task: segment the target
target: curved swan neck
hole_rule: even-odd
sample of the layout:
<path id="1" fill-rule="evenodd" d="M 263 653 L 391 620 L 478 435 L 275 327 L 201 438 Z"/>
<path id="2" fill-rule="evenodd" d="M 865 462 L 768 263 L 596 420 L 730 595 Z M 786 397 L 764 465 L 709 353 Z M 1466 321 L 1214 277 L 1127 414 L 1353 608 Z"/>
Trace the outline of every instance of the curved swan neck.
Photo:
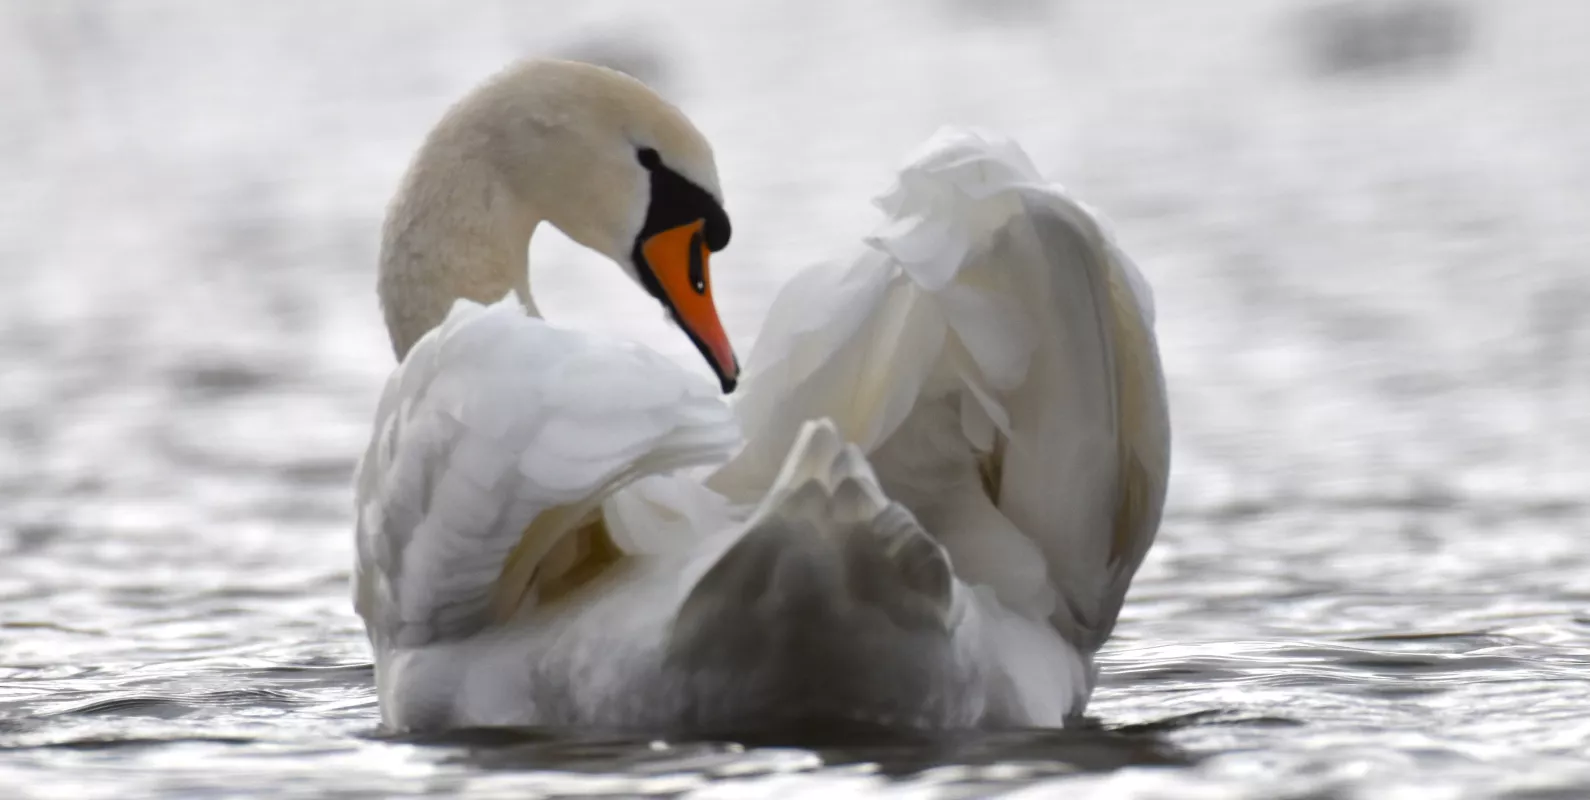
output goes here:
<path id="1" fill-rule="evenodd" d="M 469 129 L 450 129 L 444 124 L 420 150 L 386 216 L 380 255 L 378 291 L 392 345 L 399 361 L 427 331 L 441 324 L 458 298 L 489 305 L 514 292 L 532 315 L 538 314 L 528 285 L 528 247 L 531 234 L 542 218 L 514 192 L 484 146 Z"/>
<path id="2" fill-rule="evenodd" d="M 541 221 L 555 226 L 575 242 L 608 258 L 636 279 L 631 252 L 650 215 L 652 184 L 641 151 L 663 152 L 671 168 L 700 187 L 704 204 L 722 206 L 709 146 L 683 115 L 636 80 L 604 68 L 571 62 L 536 60 L 514 65 L 485 82 L 446 113 L 424 142 L 388 211 L 383 237 L 378 290 L 392 343 L 400 361 L 424 334 L 442 322 L 458 298 L 492 304 L 513 291 L 531 314 L 537 313 L 528 286 L 527 251 L 530 235 Z M 723 219 L 721 235 L 727 240 L 727 219 Z"/>

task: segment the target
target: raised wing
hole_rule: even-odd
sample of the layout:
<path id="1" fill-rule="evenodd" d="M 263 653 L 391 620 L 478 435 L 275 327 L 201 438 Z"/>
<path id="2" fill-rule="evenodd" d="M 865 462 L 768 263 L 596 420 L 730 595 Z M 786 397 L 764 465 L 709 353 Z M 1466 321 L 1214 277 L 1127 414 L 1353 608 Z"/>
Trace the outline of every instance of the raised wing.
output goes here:
<path id="1" fill-rule="evenodd" d="M 356 474 L 357 546 L 356 606 L 377 648 L 411 646 L 467 636 L 538 597 L 543 584 L 615 555 L 597 508 L 612 492 L 638 478 L 720 459 L 739 439 L 732 417 L 712 386 L 642 346 L 554 328 L 528 315 L 511 297 L 488 307 L 460 300 L 442 325 L 422 339 L 388 380 L 378 408 L 373 436 Z"/>
<path id="2" fill-rule="evenodd" d="M 988 586 L 1009 608 L 1047 618 L 1071 640 L 1092 650 L 1109 636 L 1129 583 L 1158 528 L 1169 464 L 1169 426 L 1147 283 L 1085 208 L 1042 179 L 1014 143 L 951 129 L 932 139 L 901 173 L 897 186 L 878 201 L 889 219 L 857 259 L 804 271 L 777 297 L 743 374 L 736 409 L 749 444 L 711 480 L 714 488 L 747 503 L 767 488 L 803 421 L 827 416 L 869 456 L 883 484 L 945 545 L 962 580 Z"/>

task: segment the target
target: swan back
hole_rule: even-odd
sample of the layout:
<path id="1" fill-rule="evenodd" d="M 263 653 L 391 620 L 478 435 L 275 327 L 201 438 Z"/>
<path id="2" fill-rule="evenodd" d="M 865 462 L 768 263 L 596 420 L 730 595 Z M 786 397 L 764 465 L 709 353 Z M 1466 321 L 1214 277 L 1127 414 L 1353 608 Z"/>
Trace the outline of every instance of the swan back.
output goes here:
<path id="1" fill-rule="evenodd" d="M 695 582 L 672 624 L 667 659 L 698 691 L 697 723 L 770 726 L 813 718 L 847 719 L 913 727 L 963 727 L 977 724 L 988 703 L 976 677 L 957 667 L 953 632 L 960 615 L 946 554 L 904 507 L 889 500 L 858 447 L 844 443 L 830 420 L 805 423 L 769 492 L 732 546 Z"/>

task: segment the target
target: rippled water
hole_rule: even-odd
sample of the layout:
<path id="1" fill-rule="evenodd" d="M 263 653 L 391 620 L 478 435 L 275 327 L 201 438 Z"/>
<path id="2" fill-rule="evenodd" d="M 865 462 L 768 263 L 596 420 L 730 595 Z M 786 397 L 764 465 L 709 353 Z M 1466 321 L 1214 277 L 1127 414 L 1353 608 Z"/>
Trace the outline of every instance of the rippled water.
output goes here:
<path id="1" fill-rule="evenodd" d="M 1590 793 L 1590 548 L 1585 547 L 1590 358 L 1588 181 L 1590 17 L 1577 3 L 1445 4 L 1467 21 L 1438 59 L 1382 42 L 1335 61 L 1327 3 L 1029 2 L 648 4 L 373 2 L 263 4 L 0 2 L 0 442 L 0 780 L 7 796 L 773 795 L 1269 797 L 1578 797 Z M 376 230 L 384 201 L 416 140 L 449 100 L 507 59 L 534 51 L 578 54 L 627 64 L 677 99 L 715 141 L 737 236 L 714 272 L 729 328 L 744 348 L 776 284 L 801 264 L 842 250 L 871 224 L 864 207 L 900 156 L 944 121 L 979 123 L 1016 134 L 1045 168 L 1106 211 L 1156 287 L 1177 438 L 1170 514 L 1105 655 L 1093 729 L 907 739 L 872 731 L 801 731 L 786 741 L 661 739 L 606 732 L 477 732 L 416 741 L 379 734 L 367 647 L 347 599 L 351 546 L 348 479 L 389 360 L 371 292 Z M 557 320 L 643 336 L 696 365 L 654 306 L 591 256 L 547 235 L 533 245 L 536 290 Z"/>

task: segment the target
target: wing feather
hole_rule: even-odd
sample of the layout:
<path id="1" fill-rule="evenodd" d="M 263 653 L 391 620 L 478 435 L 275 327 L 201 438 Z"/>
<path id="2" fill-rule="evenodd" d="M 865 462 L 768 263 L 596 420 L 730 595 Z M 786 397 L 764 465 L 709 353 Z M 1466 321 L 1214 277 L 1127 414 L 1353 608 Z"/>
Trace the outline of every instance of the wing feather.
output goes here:
<path id="1" fill-rule="evenodd" d="M 461 300 L 441 326 L 421 340 L 389 379 L 380 401 L 372 439 L 356 473 L 357 547 L 356 605 L 378 647 L 416 645 L 473 634 L 501 613 L 502 582 L 513 552 L 515 568 L 533 575 L 537 566 L 570 532 L 606 536 L 589 525 L 590 514 L 610 494 L 635 478 L 720 459 L 739 439 L 730 414 L 711 386 L 644 347 L 554 328 L 530 316 L 511 298 L 487 307 Z M 601 542 L 581 540 L 575 554 L 599 553 Z M 518 584 L 506 592 L 517 604 L 526 586 Z"/>
<path id="2" fill-rule="evenodd" d="M 735 408 L 749 443 L 711 479 L 714 487 L 743 503 L 767 489 L 803 421 L 827 417 L 871 458 L 883 484 L 947 544 L 962 580 L 989 585 L 1011 608 L 1048 617 L 1068 637 L 1092 650 L 1109 635 L 1128 585 L 1157 531 L 1169 464 L 1169 430 L 1148 285 L 1089 210 L 1041 178 L 1018 147 L 1006 140 L 952 129 L 933 138 L 902 171 L 896 186 L 877 202 L 889 218 L 854 260 L 812 267 L 777 298 L 746 368 Z"/>

